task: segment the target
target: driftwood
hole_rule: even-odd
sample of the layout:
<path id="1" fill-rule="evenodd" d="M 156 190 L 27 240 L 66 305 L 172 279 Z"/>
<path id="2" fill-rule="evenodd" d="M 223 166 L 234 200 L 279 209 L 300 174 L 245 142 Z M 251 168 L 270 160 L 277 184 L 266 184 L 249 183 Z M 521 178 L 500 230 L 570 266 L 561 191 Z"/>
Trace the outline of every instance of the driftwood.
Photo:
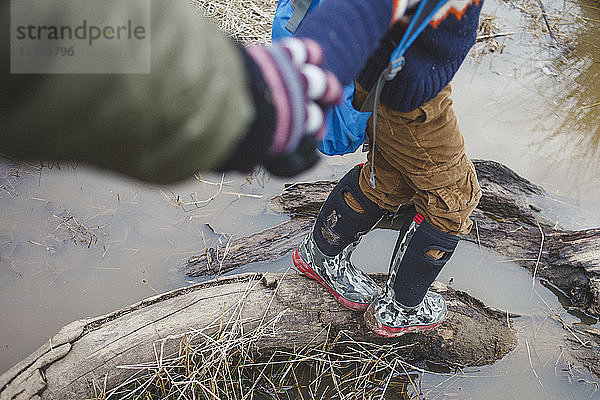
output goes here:
<path id="1" fill-rule="evenodd" d="M 472 218 L 475 222 L 475 227 L 465 239 L 479 244 L 512 259 L 539 277 L 547 280 L 566 294 L 574 306 L 589 314 L 600 317 L 600 229 L 577 231 L 563 230 L 552 222 L 543 205 L 548 203 L 549 196 L 541 188 L 521 177 L 506 167 L 496 162 L 476 160 L 475 165 L 483 194 L 481 201 Z M 331 180 L 311 183 L 299 183 L 287 186 L 283 194 L 273 199 L 274 206 L 292 216 L 290 220 L 257 234 L 237 239 L 228 244 L 228 256 L 218 262 L 214 256 L 217 250 L 211 247 L 205 253 L 188 259 L 184 267 L 190 276 L 201 276 L 225 273 L 252 262 L 263 261 L 272 261 L 289 252 L 297 246 L 303 236 L 307 234 L 321 205 L 336 182 Z M 399 215 L 387 221 L 387 227 L 396 225 L 403 220 Z"/>
<path id="2" fill-rule="evenodd" d="M 467 239 L 513 259 L 539 277 L 547 280 L 566 294 L 574 307 L 578 307 L 590 315 L 600 316 L 600 229 L 592 229 L 577 231 L 564 230 L 557 226 L 547 217 L 543 205 L 549 197 L 542 189 L 523 179 L 507 168 L 496 163 L 478 162 L 477 169 L 484 196 L 474 214 L 477 225 Z"/>
<path id="3" fill-rule="evenodd" d="M 0 399 L 81 399 L 95 396 L 94 388 L 114 387 L 135 373 L 130 369 L 116 367 L 130 364 L 159 363 L 162 358 L 177 353 L 182 340 L 193 337 L 197 340 L 227 329 L 236 329 L 240 332 L 258 332 L 251 346 L 263 354 L 276 350 L 293 351 L 307 344 L 316 345 L 325 341 L 326 337 L 343 331 L 356 341 L 377 343 L 384 341 L 368 331 L 362 322 L 362 315 L 343 308 L 320 286 L 296 273 L 286 274 L 247 274 L 206 282 L 160 295 L 101 317 L 73 322 L 65 327 L 37 351 L 0 377 Z M 509 327 L 509 316 L 504 312 L 491 309 L 464 293 L 436 283 L 435 289 L 444 294 L 448 302 L 449 316 L 439 329 L 422 334 L 408 334 L 396 340 L 399 353 L 405 357 L 420 360 L 427 359 L 460 366 L 489 364 L 507 354 L 516 344 L 515 331 Z M 373 275 L 382 284 L 384 275 Z"/>
<path id="4" fill-rule="evenodd" d="M 551 221 L 551 216 L 545 205 L 553 203 L 551 197 L 540 187 L 521 177 L 505 166 L 491 161 L 475 160 L 475 165 L 483 194 L 479 205 L 472 216 L 476 226 L 465 239 L 495 251 L 513 260 L 529 270 L 537 277 L 544 279 L 550 288 L 566 300 L 572 313 L 579 311 L 582 315 L 600 316 L 600 228 L 577 231 L 564 230 Z M 291 251 L 308 232 L 321 205 L 337 181 L 322 181 L 312 183 L 298 183 L 288 186 L 282 194 L 273 199 L 272 203 L 279 210 L 290 214 L 292 219 L 255 235 L 238 239 L 228 244 L 228 257 L 216 263 L 210 256 L 216 249 L 210 249 L 205 253 L 187 260 L 185 267 L 191 276 L 197 276 L 229 272 L 249 262 L 274 260 L 270 249 L 272 245 L 280 255 Z M 565 336 L 572 355 L 600 377 L 600 332 L 588 326 L 578 325 L 566 328 Z M 380 227 L 392 228 L 401 224 L 403 218 L 402 211 L 398 215 L 390 216 Z"/>
<path id="5" fill-rule="evenodd" d="M 592 372 L 600 378 L 600 330 L 596 329 L 584 324 L 575 324 L 571 327 L 566 327 L 567 333 L 565 336 L 571 354 Z"/>
<path id="6" fill-rule="evenodd" d="M 267 354 L 275 350 L 293 350 L 308 343 L 315 345 L 340 332 L 358 341 L 378 343 L 382 340 L 365 330 L 361 314 L 344 309 L 318 284 L 294 273 L 286 274 L 256 274 L 223 278 L 162 294 L 104 316 L 75 322 L 68 325 L 39 349 L 0 377 L 0 399 L 58 399 L 87 398 L 94 395 L 94 388 L 113 387 L 133 374 L 132 370 L 116 366 L 145 363 L 160 363 L 163 357 L 177 353 L 183 340 L 201 342 L 205 337 L 227 329 L 256 333 L 252 345 L 256 353 Z M 554 229 L 535 201 L 545 195 L 540 188 L 520 178 L 498 163 L 476 162 L 485 197 L 474 215 L 477 225 L 473 234 L 466 238 L 514 258 L 527 259 L 523 264 L 554 283 L 572 296 L 573 301 L 591 313 L 597 312 L 597 293 L 593 290 L 597 277 L 597 260 L 593 255 L 597 250 L 598 236 L 596 231 L 568 232 Z M 436 282 L 434 289 L 443 293 L 448 301 L 449 317 L 439 329 L 425 333 L 406 335 L 396 341 L 400 354 L 412 360 L 430 360 L 452 365 L 484 365 L 502 357 L 516 346 L 516 333 L 510 326 L 511 315 L 489 308 L 474 298 Z M 250 262 L 271 260 L 289 252 L 308 231 L 320 206 L 335 182 L 323 182 L 315 184 L 293 184 L 273 202 L 294 216 L 290 221 L 255 235 L 229 243 L 228 256 L 217 263 L 216 249 L 191 259 L 188 265 L 192 274 L 219 273 Z M 574 355 L 597 374 L 600 337 L 597 330 L 580 325 L 567 328 L 566 337 Z M 388 228 L 402 219 L 397 216 L 386 222 Z M 374 278 L 382 283 L 384 276 L 378 275 Z"/>

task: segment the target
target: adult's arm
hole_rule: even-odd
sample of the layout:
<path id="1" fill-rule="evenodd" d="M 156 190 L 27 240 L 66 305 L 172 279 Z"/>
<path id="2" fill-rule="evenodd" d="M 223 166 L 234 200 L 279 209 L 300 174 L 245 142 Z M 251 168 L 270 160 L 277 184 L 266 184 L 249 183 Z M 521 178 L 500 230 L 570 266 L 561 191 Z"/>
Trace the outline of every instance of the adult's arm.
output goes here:
<path id="1" fill-rule="evenodd" d="M 257 163 L 271 143 L 267 127 L 275 125 L 274 108 L 269 102 L 270 95 L 262 82 L 264 71 L 254 67 L 245 53 L 202 17 L 194 14 L 191 6 L 180 1 L 152 0 L 151 73 L 143 75 L 123 74 L 9 74 L 9 58 L 2 59 L 0 87 L 4 95 L 0 100 L 0 118 L 2 130 L 0 137 L 0 153 L 10 157 L 28 159 L 77 160 L 152 182 L 174 182 L 190 176 L 198 170 L 221 168 L 232 160 L 246 158 Z M 344 84 L 353 79 L 388 27 L 394 7 L 394 0 L 327 0 L 316 12 L 310 15 L 300 27 L 299 36 L 315 40 L 325 51 L 325 64 Z M 43 16 L 52 13 L 51 2 L 42 2 L 30 12 Z M 8 1 L 0 5 L 0 14 L 7 27 L 10 13 Z M 4 28 L 1 43 L 3 54 L 9 54 L 9 32 Z M 76 15 L 63 15 L 66 24 L 76 25 L 81 22 Z M 111 8 L 111 15 L 120 15 L 119 10 Z"/>
<path id="2" fill-rule="evenodd" d="M 157 182 L 172 182 L 191 176 L 197 171 L 213 168 L 223 161 L 243 137 L 254 118 L 255 112 L 246 78 L 246 71 L 240 50 L 214 26 L 204 18 L 194 13 L 194 8 L 185 1 L 153 0 L 151 10 L 151 74 L 9 74 L 9 58 L 1 59 L 0 97 L 0 154 L 20 159 L 80 160 L 99 167 L 118 171 L 142 180 Z M 112 3 L 116 5 L 105 10 L 112 15 L 135 15 L 133 2 Z M 51 15 L 53 2 L 41 1 L 29 12 L 40 16 Z M 9 55 L 9 29 L 2 29 L 1 38 L 2 54 Z M 10 2 L 1 2 L 1 17 L 5 27 L 9 26 Z M 82 20 L 75 12 L 62 16 L 66 25 L 79 26 Z"/>

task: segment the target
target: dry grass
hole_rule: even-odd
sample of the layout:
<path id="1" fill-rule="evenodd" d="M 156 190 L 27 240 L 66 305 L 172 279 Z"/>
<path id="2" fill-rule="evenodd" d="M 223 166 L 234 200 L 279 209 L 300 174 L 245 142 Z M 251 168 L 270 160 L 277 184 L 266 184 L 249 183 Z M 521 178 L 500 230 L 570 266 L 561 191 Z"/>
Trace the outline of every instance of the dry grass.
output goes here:
<path id="1" fill-rule="evenodd" d="M 518 10 L 526 17 L 523 28 L 539 39 L 545 41 L 549 44 L 564 49 L 569 49 L 573 47 L 578 37 L 578 31 L 585 28 L 585 26 L 593 22 L 581 16 L 579 9 L 580 5 L 576 2 L 569 2 L 565 1 L 560 3 L 560 7 L 553 7 L 551 3 L 547 0 L 503 0 L 509 6 Z"/>
<path id="2" fill-rule="evenodd" d="M 191 344 L 199 339 L 196 333 L 191 333 L 181 340 L 180 352 L 176 356 L 167 358 L 160 355 L 154 363 L 124 367 L 137 371 L 134 377 L 111 392 L 102 390 L 97 399 L 267 399 L 330 399 L 381 399 L 391 396 L 396 399 L 420 398 L 420 374 L 415 368 L 398 358 L 391 346 L 378 346 L 366 343 L 359 343 L 341 334 L 316 347 L 307 347 L 294 352 L 276 351 L 267 358 L 261 357 L 252 350 L 259 336 L 254 333 L 245 335 L 235 329 L 221 332 L 215 336 L 202 337 L 202 345 Z"/>
<path id="3" fill-rule="evenodd" d="M 516 32 L 502 32 L 496 22 L 496 15 L 481 15 L 479 25 L 476 43 L 471 53 L 477 57 L 485 54 L 494 53 L 502 53 L 505 47 L 505 43 L 500 43 L 499 39 L 512 35 Z"/>
<path id="4" fill-rule="evenodd" d="M 259 43 L 270 43 L 271 25 L 275 11 L 277 2 L 273 0 L 192 0 L 192 4 L 203 12 L 204 15 L 210 19 L 224 32 L 242 44 Z"/>
<path id="5" fill-rule="evenodd" d="M 116 388 L 107 388 L 105 381 L 95 383 L 95 400 L 120 399 L 270 399 L 383 399 L 391 396 L 395 399 L 421 398 L 419 379 L 425 371 L 409 364 L 397 355 L 398 345 L 380 345 L 358 342 L 349 337 L 343 332 L 335 334 L 325 330 L 319 333 L 319 338 L 326 334 L 326 339 L 312 342 L 294 352 L 282 351 L 260 354 L 257 349 L 274 335 L 286 335 L 277 328 L 280 315 L 268 318 L 266 312 L 257 328 L 250 331 L 244 330 L 244 306 L 247 296 L 243 294 L 237 304 L 224 311 L 222 316 L 201 330 L 192 330 L 180 336 L 165 338 L 154 343 L 154 362 L 119 367 L 131 371 L 133 376 Z M 175 355 L 164 354 L 170 340 L 179 344 L 179 351 Z M 246 294 L 250 292 L 257 281 L 248 283 Z M 209 334 L 211 328 L 215 333 Z"/>

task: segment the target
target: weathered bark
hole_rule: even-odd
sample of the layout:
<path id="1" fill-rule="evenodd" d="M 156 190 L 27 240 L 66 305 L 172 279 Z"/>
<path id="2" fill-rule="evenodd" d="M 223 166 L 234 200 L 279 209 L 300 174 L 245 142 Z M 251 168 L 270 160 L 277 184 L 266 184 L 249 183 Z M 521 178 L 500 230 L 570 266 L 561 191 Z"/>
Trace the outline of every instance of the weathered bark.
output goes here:
<path id="1" fill-rule="evenodd" d="M 565 327 L 566 331 L 565 336 L 570 353 L 593 373 L 600 378 L 600 330 L 591 327 L 583 324 L 575 324 L 570 328 Z"/>
<path id="2" fill-rule="evenodd" d="M 203 276 L 220 275 L 234 270 L 242 266 L 255 262 L 271 262 L 281 258 L 295 248 L 312 225 L 314 218 L 296 218 L 252 235 L 234 240 L 219 248 L 210 247 L 201 255 L 192 257 L 186 261 L 188 266 L 199 266 L 199 269 L 193 269 L 186 274 L 190 276 Z"/>
<path id="3" fill-rule="evenodd" d="M 233 320 L 247 333 L 268 323 L 269 329 L 263 329 L 254 344 L 257 351 L 268 352 L 278 349 L 294 349 L 310 341 L 315 345 L 323 341 L 326 331 L 344 331 L 357 340 L 377 342 L 382 340 L 365 330 L 360 314 L 346 310 L 333 299 L 323 287 L 308 279 L 297 275 L 260 274 L 232 277 L 196 285 L 157 296 L 102 317 L 74 322 L 66 327 L 37 351 L 0 377 L 0 399 L 47 399 L 84 398 L 90 395 L 92 381 L 103 385 L 105 377 L 109 387 L 124 380 L 131 372 L 126 369 L 116 369 L 118 365 L 156 361 L 155 348 L 160 345 L 164 354 L 176 353 L 183 336 L 193 329 L 210 334 L 221 328 L 223 321 Z M 499 164 L 490 162 L 475 162 L 485 195 L 474 215 L 476 229 L 466 238 L 515 259 L 528 259 L 520 262 L 539 276 L 545 277 L 572 296 L 573 303 L 598 316 L 598 247 L 600 232 L 596 230 L 573 232 L 555 229 L 535 201 L 545 195 L 542 190 Z M 396 341 L 400 344 L 417 344 L 403 348 L 404 356 L 416 359 L 427 359 L 451 364 L 482 365 L 502 357 L 516 345 L 515 333 L 508 325 L 509 315 L 493 310 L 467 295 L 436 283 L 434 289 L 443 293 L 448 302 L 449 316 L 440 329 L 420 334 L 408 334 Z M 272 201 L 294 217 L 289 221 L 261 233 L 229 243 L 224 261 L 216 255 L 226 253 L 212 248 L 204 255 L 191 259 L 188 265 L 195 274 L 219 274 L 250 262 L 273 260 L 291 251 L 308 231 L 320 206 L 336 182 L 322 182 L 315 184 L 295 184 L 287 188 L 283 195 Z M 568 330 L 567 337 L 574 355 L 597 374 L 599 333 L 590 327 L 577 326 Z M 398 215 L 386 222 L 388 228 L 401 219 Z M 385 277 L 379 274 L 376 279 L 382 281 Z"/>
<path id="4" fill-rule="evenodd" d="M 566 293 L 575 307 L 580 307 L 584 312 L 600 317 L 600 229 L 577 231 L 562 230 L 550 220 L 541 200 L 550 198 L 541 188 L 521 177 L 506 167 L 496 162 L 476 160 L 475 164 L 483 194 L 479 205 L 472 216 L 476 226 L 465 239 L 481 245 L 508 257 L 533 272 L 539 277 L 546 279 Z M 321 205 L 336 182 L 332 180 L 312 183 L 300 183 L 289 185 L 281 195 L 273 199 L 273 205 L 283 211 L 290 214 L 292 218 L 278 226 L 254 235 L 237 239 L 230 244 L 228 256 L 216 263 L 209 256 L 216 249 L 210 249 L 204 254 L 189 259 L 185 267 L 191 277 L 229 272 L 250 262 L 274 260 L 273 254 L 281 255 L 291 252 L 308 232 Z M 401 216 L 394 216 L 397 221 L 388 220 L 386 228 L 401 220 Z"/>
<path id="5" fill-rule="evenodd" d="M 497 252 L 513 260 L 564 293 L 571 309 L 577 309 L 586 315 L 600 316 L 600 228 L 577 231 L 563 230 L 550 220 L 549 212 L 543 206 L 550 197 L 542 188 L 519 176 L 515 172 L 496 162 L 476 160 L 475 165 L 483 194 L 480 203 L 472 216 L 476 226 L 465 239 Z M 290 252 L 308 232 L 319 208 L 337 181 L 290 184 L 281 195 L 273 199 L 272 203 L 279 209 L 290 214 L 292 218 L 277 227 L 278 230 L 293 231 L 294 235 L 282 245 L 274 235 L 270 239 L 267 231 L 261 236 L 261 243 L 256 243 L 254 235 L 234 241 L 231 248 L 236 248 L 238 240 L 249 248 L 261 246 L 260 253 L 269 254 L 268 244 L 277 242 L 279 254 Z M 600 376 L 600 332 L 588 326 L 579 324 L 571 328 L 565 327 L 567 340 L 572 355 L 595 374 Z M 244 264 L 245 260 L 260 261 L 256 254 L 230 252 L 229 257 L 219 264 L 220 271 L 230 271 Z M 218 271 L 208 268 L 206 256 L 192 257 L 186 265 L 190 275 L 197 276 Z M 409 210 L 410 206 L 381 223 L 381 227 L 388 228 L 398 227 Z"/>
<path id="6" fill-rule="evenodd" d="M 37 351 L 0 377 L 0 399 L 75 399 L 88 398 L 94 394 L 93 387 L 114 387 L 134 373 L 130 370 L 116 367 L 122 365 L 157 362 L 157 354 L 171 355 L 177 353 L 180 343 L 187 332 L 202 330 L 207 336 L 234 326 L 241 332 L 253 332 L 262 327 L 253 344 L 255 350 L 266 353 L 276 350 L 292 351 L 309 343 L 317 345 L 325 341 L 327 336 L 343 331 L 357 341 L 379 342 L 384 341 L 369 332 L 362 322 L 362 314 L 347 310 L 333 299 L 324 288 L 301 276 L 294 274 L 247 274 L 199 284 L 160 295 L 98 318 L 77 321 L 68 325 Z M 436 290 L 443 293 L 448 302 L 448 318 L 439 329 L 421 334 L 408 334 L 397 340 L 400 354 L 413 359 L 427 359 L 455 365 L 479 365 L 488 364 L 502 357 L 516 346 L 515 331 L 508 326 L 509 317 L 506 313 L 491 309 L 466 294 L 436 283 Z M 386 278 L 382 275 L 374 275 L 375 279 L 381 282 Z"/>

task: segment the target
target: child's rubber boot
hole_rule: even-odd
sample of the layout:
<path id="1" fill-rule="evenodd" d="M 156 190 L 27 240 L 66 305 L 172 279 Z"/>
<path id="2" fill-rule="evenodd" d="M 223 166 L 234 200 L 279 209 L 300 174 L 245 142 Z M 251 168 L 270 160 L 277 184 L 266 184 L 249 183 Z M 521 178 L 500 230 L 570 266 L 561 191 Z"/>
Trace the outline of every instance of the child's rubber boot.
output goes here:
<path id="1" fill-rule="evenodd" d="M 441 295 L 428 290 L 454 251 L 459 240 L 458 237 L 441 231 L 425 221 L 423 216 L 417 213 L 414 217 L 406 222 L 401 231 L 393 253 L 388 279 L 383 291 L 368 308 L 364 315 L 365 323 L 376 334 L 386 337 L 397 337 L 409 332 L 415 332 L 434 328 L 441 324 L 446 317 L 447 311 L 445 300 Z M 438 259 L 434 259 L 430 255 L 434 253 L 442 256 Z"/>
<path id="2" fill-rule="evenodd" d="M 329 195 L 320 211 L 315 224 L 311 232 L 293 254 L 292 259 L 297 268 L 307 276 L 318 281 L 342 304 L 350 309 L 364 311 L 374 300 L 379 292 L 378 286 L 369 276 L 353 265 L 350 259 L 353 251 L 360 241 L 361 236 L 369 231 L 384 216 L 384 212 L 361 192 L 358 182 L 362 165 L 357 165 L 342 178 Z M 348 204 L 348 198 L 353 198 L 354 208 Z"/>

